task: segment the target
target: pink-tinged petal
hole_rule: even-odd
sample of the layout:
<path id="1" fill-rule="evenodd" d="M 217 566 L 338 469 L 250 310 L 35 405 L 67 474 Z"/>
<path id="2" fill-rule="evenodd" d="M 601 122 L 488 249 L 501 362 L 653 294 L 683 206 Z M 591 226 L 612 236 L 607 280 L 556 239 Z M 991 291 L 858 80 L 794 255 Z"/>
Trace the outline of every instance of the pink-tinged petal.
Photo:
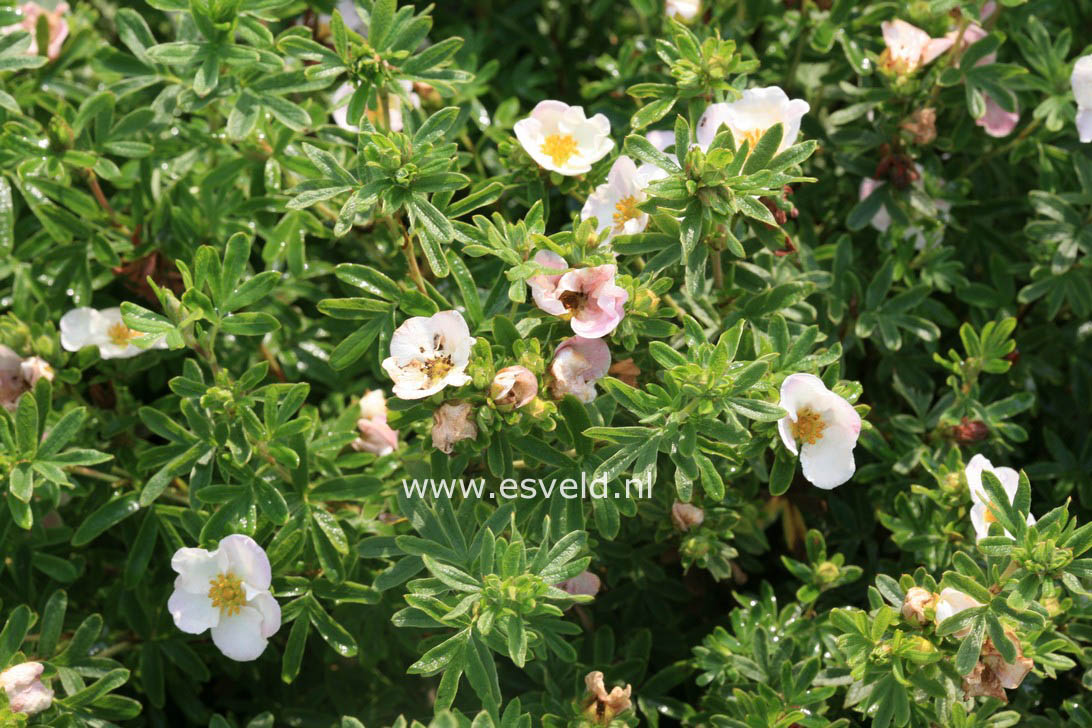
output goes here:
<path id="1" fill-rule="evenodd" d="M 198 548 L 180 548 L 172 557 L 171 566 L 173 570 L 179 574 L 175 582 L 176 589 L 180 589 L 191 593 L 206 594 L 210 586 L 210 582 L 226 569 L 228 565 L 227 556 L 218 550 L 213 552 Z"/>
<path id="2" fill-rule="evenodd" d="M 276 599 L 268 592 L 261 592 L 253 597 L 247 605 L 258 610 L 262 617 L 262 623 L 261 636 L 267 639 L 275 634 L 281 625 L 281 609 Z"/>
<path id="3" fill-rule="evenodd" d="M 33 661 L 27 661 L 9 668 L 0 673 L 0 687 L 9 693 L 26 689 L 38 679 L 45 669 L 41 662 Z"/>
<path id="4" fill-rule="evenodd" d="M 606 374 L 610 366 L 610 349 L 602 339 L 574 336 L 559 344 L 549 370 L 555 379 L 552 388 L 553 395 L 559 398 L 567 394 L 572 394 L 585 403 L 592 401 L 597 397 L 594 384 Z"/>
<path id="5" fill-rule="evenodd" d="M 257 659 L 264 651 L 268 643 L 267 639 L 263 636 L 263 615 L 258 609 L 247 606 L 241 608 L 238 614 L 223 616 L 218 625 L 212 628 L 211 634 L 214 643 L 226 657 L 238 661 L 251 661 Z"/>
<path id="6" fill-rule="evenodd" d="M 944 38 L 932 39 L 928 41 L 922 53 L 921 58 L 922 65 L 927 65 L 946 52 L 951 49 L 954 44 L 954 39 Z"/>
<path id="7" fill-rule="evenodd" d="M 530 116 L 542 125 L 543 129 L 547 130 L 546 133 L 550 133 L 557 128 L 561 120 L 572 107 L 565 103 L 557 100 L 542 100 L 531 111 Z M 581 107 L 576 107 L 579 111 L 580 118 L 583 118 L 583 111 Z"/>
<path id="8" fill-rule="evenodd" d="M 531 289 L 533 299 L 538 307 L 542 310 L 553 315 L 560 315 L 566 312 L 564 304 L 559 300 L 557 286 L 562 276 L 560 272 L 558 275 L 544 274 L 535 275 L 528 279 L 528 284 Z M 533 258 L 535 263 L 549 269 L 564 271 L 569 267 L 562 257 L 549 250 L 539 250 Z"/>
<path id="9" fill-rule="evenodd" d="M 819 440 L 813 444 L 805 442 L 800 449 L 800 460 L 804 477 L 815 486 L 824 489 L 832 489 L 846 483 L 856 471 L 853 450 L 856 440 L 856 435 L 835 424 L 828 424 Z"/>
<path id="10" fill-rule="evenodd" d="M 258 591 L 268 590 L 271 583 L 271 572 L 270 563 L 264 549 L 250 537 L 242 534 L 233 534 L 222 539 L 219 543 L 219 550 L 225 553 L 228 559 L 230 571 L 243 580 L 248 587 Z"/>
<path id="11" fill-rule="evenodd" d="M 199 594 L 176 589 L 168 600 L 168 610 L 177 628 L 184 632 L 191 634 L 199 634 L 219 624 L 221 616 L 221 610 L 213 605 L 211 599 L 205 594 Z"/>
<path id="12" fill-rule="evenodd" d="M 1002 138 L 1011 134 L 1018 124 L 1020 117 L 1019 113 L 1006 111 L 987 93 L 985 97 L 986 113 L 982 118 L 976 120 L 976 124 L 984 129 L 990 137 Z"/>
<path id="13" fill-rule="evenodd" d="M 370 419 L 360 418 L 356 423 L 361 436 L 351 444 L 358 451 L 372 453 L 379 456 L 389 455 L 398 447 L 398 433 L 386 423 L 385 419 Z"/>

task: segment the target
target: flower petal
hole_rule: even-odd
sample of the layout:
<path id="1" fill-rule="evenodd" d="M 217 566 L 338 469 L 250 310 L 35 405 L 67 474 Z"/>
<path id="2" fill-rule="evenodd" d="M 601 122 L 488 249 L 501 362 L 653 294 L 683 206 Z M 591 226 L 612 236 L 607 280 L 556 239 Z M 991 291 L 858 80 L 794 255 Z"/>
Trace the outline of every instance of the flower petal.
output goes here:
<path id="1" fill-rule="evenodd" d="M 104 339 L 105 326 L 103 326 L 99 312 L 89 307 L 80 307 L 67 312 L 61 317 L 60 324 L 61 342 L 64 349 L 71 352 L 78 351 L 85 346 L 96 345 Z"/>
<path id="2" fill-rule="evenodd" d="M 248 586 L 259 591 L 265 591 L 269 589 L 271 582 L 271 568 L 267 555 L 260 545 L 248 536 L 241 534 L 233 534 L 222 539 L 219 543 L 219 551 L 226 554 L 231 572 L 242 579 Z"/>
<path id="3" fill-rule="evenodd" d="M 172 556 L 171 566 L 173 570 L 179 574 L 175 582 L 176 589 L 181 589 L 191 593 L 200 594 L 207 593 L 211 581 L 228 567 L 228 560 L 226 555 L 221 553 L 219 549 L 212 552 L 198 548 L 181 548 Z"/>
<path id="4" fill-rule="evenodd" d="M 241 608 L 238 614 L 222 617 L 218 625 L 212 628 L 211 634 L 214 643 L 226 657 L 238 661 L 251 661 L 257 659 L 264 651 L 268 643 L 267 638 L 263 636 L 263 613 L 254 607 L 246 606 Z"/>
<path id="5" fill-rule="evenodd" d="M 262 628 L 261 633 L 264 638 L 268 638 L 277 632 L 281 624 L 281 609 L 278 602 L 268 591 L 258 593 L 248 602 L 248 606 L 257 609 L 262 617 Z"/>
<path id="6" fill-rule="evenodd" d="M 837 424 L 829 424 L 821 437 L 815 444 L 805 443 L 800 449 L 800 460 L 805 478 L 815 486 L 824 489 L 832 489 L 847 482 L 855 472 L 855 465 L 853 450 L 857 437 Z"/>
<path id="7" fill-rule="evenodd" d="M 210 598 L 205 594 L 198 594 L 176 588 L 168 601 L 168 610 L 172 617 L 176 626 L 182 631 L 191 634 L 199 634 L 218 625 L 221 618 L 221 611 L 218 607 L 214 607 Z"/>

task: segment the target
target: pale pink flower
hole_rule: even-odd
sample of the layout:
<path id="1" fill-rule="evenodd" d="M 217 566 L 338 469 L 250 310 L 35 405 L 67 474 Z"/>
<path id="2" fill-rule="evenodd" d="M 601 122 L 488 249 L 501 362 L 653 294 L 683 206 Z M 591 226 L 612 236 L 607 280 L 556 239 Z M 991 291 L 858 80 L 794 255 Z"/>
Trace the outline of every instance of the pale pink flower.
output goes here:
<path id="1" fill-rule="evenodd" d="M 582 107 L 569 105 L 557 100 L 543 100 L 537 104 L 528 117 L 516 122 L 513 130 L 522 147 L 543 168 L 569 176 L 584 174 L 591 170 L 591 165 L 600 160 L 610 151 L 614 144 L 610 137 L 610 123 L 605 115 L 599 113 L 588 119 Z"/>
<path id="2" fill-rule="evenodd" d="M 680 531 L 688 531 L 701 525 L 704 520 L 704 511 L 700 508 L 691 504 L 684 503 L 677 501 L 673 504 L 671 511 L 671 518 L 674 525 Z"/>
<path id="3" fill-rule="evenodd" d="M 49 709 L 52 703 L 54 692 L 39 679 L 45 668 L 40 662 L 28 661 L 9 668 L 0 673 L 0 683 L 7 695 L 11 712 L 31 716 Z"/>
<path id="4" fill-rule="evenodd" d="M 587 338 L 600 338 L 612 332 L 624 316 L 624 304 L 628 299 L 628 292 L 615 284 L 616 265 L 609 264 L 569 271 L 558 275 L 539 274 L 528 280 L 536 305 L 545 312 L 559 316 L 571 315 L 570 324 L 575 334 Z M 539 264 L 555 270 L 565 270 L 566 264 L 562 258 L 549 251 L 539 251 L 534 260 Z"/>
<path id="5" fill-rule="evenodd" d="M 589 571 L 584 571 L 579 574 L 555 585 L 555 586 L 571 595 L 578 596 L 578 595 L 595 596 L 599 591 L 601 587 L 601 580 L 597 575 Z"/>
<path id="6" fill-rule="evenodd" d="M 387 412 L 385 396 L 381 390 L 371 390 L 362 397 L 359 404 L 361 415 L 357 422 L 357 427 L 362 436 L 353 441 L 352 446 L 357 451 L 368 452 L 381 456 L 389 454 L 398 447 L 398 433 L 387 424 Z"/>
<path id="7" fill-rule="evenodd" d="M 928 64 L 952 47 L 955 37 L 931 38 L 926 32 L 915 26 L 900 19 L 881 23 L 882 32 L 886 48 L 881 60 L 884 66 L 900 74 L 909 74 Z"/>
<path id="8" fill-rule="evenodd" d="M 811 374 L 799 373 L 788 376 L 781 385 L 779 405 L 789 413 L 778 422 L 780 437 L 788 450 L 795 455 L 799 454 L 804 477 L 815 486 L 825 489 L 832 489 L 848 481 L 856 470 L 853 453 L 861 428 L 860 416 L 848 401 L 828 389 L 819 377 Z"/>
<path id="9" fill-rule="evenodd" d="M 988 135 L 997 138 L 1005 137 L 1011 134 L 1018 124 L 1021 115 L 1016 111 L 1010 112 L 1003 109 L 989 94 L 985 94 L 986 112 L 984 116 L 976 120 L 976 124 L 984 129 Z"/>
<path id="10" fill-rule="evenodd" d="M 531 402 L 538 394 L 538 381 L 533 372 L 523 366 L 515 365 L 501 369 L 497 372 L 491 384 L 490 397 L 499 405 L 520 408 Z"/>
<path id="11" fill-rule="evenodd" d="M 609 348 L 602 339 L 574 336 L 561 343 L 556 350 L 550 368 L 554 381 L 551 386 L 551 391 L 554 397 L 559 399 L 570 393 L 585 404 L 594 400 L 597 393 L 594 384 L 608 372 L 611 359 Z"/>
<path id="12" fill-rule="evenodd" d="M 467 402 L 449 402 L 443 404 L 434 411 L 433 420 L 432 438 L 433 446 L 446 454 L 450 454 L 453 450 L 455 444 L 463 440 L 476 438 L 478 430 L 473 420 L 474 411 L 471 404 Z"/>
<path id="13" fill-rule="evenodd" d="M 69 33 L 69 28 L 64 15 L 69 12 L 69 6 L 65 3 L 59 4 L 53 11 L 49 11 L 34 2 L 27 2 L 21 6 L 22 21 L 17 25 L 0 29 L 0 33 L 7 33 L 17 29 L 26 30 L 31 36 L 31 43 L 27 50 L 28 55 L 40 55 L 37 40 L 37 26 L 39 18 L 44 15 L 46 17 L 49 31 L 49 41 L 46 55 L 51 60 L 55 60 L 59 57 L 63 44 Z"/>

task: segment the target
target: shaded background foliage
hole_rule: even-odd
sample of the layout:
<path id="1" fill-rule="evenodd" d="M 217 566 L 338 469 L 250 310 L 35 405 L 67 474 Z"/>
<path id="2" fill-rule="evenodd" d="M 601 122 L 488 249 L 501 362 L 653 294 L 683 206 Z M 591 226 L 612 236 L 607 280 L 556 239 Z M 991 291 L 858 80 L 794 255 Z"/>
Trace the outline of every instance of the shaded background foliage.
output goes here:
<path id="1" fill-rule="evenodd" d="M 248 132 L 235 139 L 230 120 L 242 88 L 259 88 L 268 69 L 226 66 L 210 96 L 194 95 L 194 69 L 146 49 L 196 32 L 188 5 L 161 0 L 155 3 L 76 3 L 62 57 L 36 68 L 0 70 L 0 166 L 11 207 L 0 196 L 1 341 L 23 354 L 39 353 L 58 369 L 55 383 L 33 393 L 41 429 L 81 405 L 88 414 L 71 446 L 113 456 L 66 469 L 69 489 L 39 480 L 29 524 L 17 503 L 0 517 L 6 564 L 0 594 L 15 635 L 23 603 L 39 616 L 22 651 L 45 658 L 32 639 L 60 618 L 72 673 L 89 682 L 128 669 L 116 692 L 142 705 L 100 700 L 57 721 L 116 720 L 123 725 L 332 725 L 344 714 L 371 726 L 431 717 L 439 680 L 404 673 L 451 629 L 398 627 L 414 588 L 388 576 L 414 554 L 392 539 L 417 532 L 401 519 L 418 507 L 395 498 L 402 477 L 435 473 L 504 475 L 486 462 L 490 439 L 447 460 L 428 447 L 428 410 L 396 407 L 407 447 L 389 459 L 351 453 L 356 398 L 366 389 L 389 386 L 379 367 L 396 321 L 437 309 L 436 296 L 414 294 L 399 227 L 359 214 L 346 231 L 334 231 L 342 194 L 327 213 L 291 204 L 296 185 L 329 173 L 301 144 L 331 151 L 349 171 L 358 136 L 329 125 L 333 81 L 301 75 L 277 90 Z M 568 528 L 541 502 L 513 508 L 528 549 L 584 529 L 592 568 L 605 582 L 596 600 L 566 611 L 572 655 L 543 654 L 520 669 L 498 655 L 499 693 L 535 718 L 576 715 L 586 671 L 603 669 L 612 683 L 633 683 L 640 719 L 733 725 L 835 725 L 867 721 L 847 698 L 848 655 L 829 610 L 849 606 L 877 611 L 877 575 L 943 574 L 959 550 L 975 553 L 964 491 L 949 480 L 976 451 L 1027 472 L 1036 516 L 1066 502 L 1081 524 L 1092 514 L 1089 400 L 1092 396 L 1092 232 L 1092 156 L 1075 141 L 1067 66 L 1092 43 L 1092 1 L 1004 3 L 995 25 L 1000 63 L 1020 68 L 994 80 L 1018 99 L 1021 123 L 1008 139 L 986 137 L 968 110 L 968 82 L 944 59 L 900 87 L 877 71 L 881 21 L 899 15 L 938 36 L 956 26 L 952 12 L 977 17 L 978 2 L 709 2 L 691 28 L 702 39 L 718 33 L 758 70 L 727 79 L 738 88 L 777 85 L 812 104 L 800 138 L 819 142 L 785 204 L 799 211 L 782 225 L 791 250 L 757 223 L 737 222 L 746 258 L 724 257 L 726 284 L 688 292 L 678 263 L 633 284 L 635 292 L 666 276 L 687 317 L 659 305 L 674 329 L 613 340 L 615 359 L 633 356 L 643 385 L 663 380 L 652 339 L 692 353 L 743 318 L 745 358 L 775 351 L 780 329 L 795 340 L 816 324 L 815 352 L 843 352 L 811 367 L 870 407 L 853 481 L 829 493 L 778 467 L 771 425 L 748 425 L 761 448 L 709 452 L 727 490 L 693 487 L 708 521 L 700 532 L 680 534 L 670 526 L 675 467 L 663 449 L 655 496 L 612 518 L 581 504 Z M 502 186 L 478 212 L 516 223 L 540 212 L 546 236 L 568 230 L 606 162 L 581 181 L 550 179 L 521 154 L 510 127 L 542 98 L 562 99 L 608 116 L 618 151 L 643 100 L 626 93 L 635 83 L 674 83 L 654 41 L 673 37 L 657 1 L 439 3 L 428 39 L 463 38 L 448 68 L 469 72 L 422 93 L 423 110 L 405 113 L 413 130 L 443 106 L 460 109 L 442 140 L 457 144 L 455 167 L 480 189 L 491 179 Z M 271 553 L 286 622 L 261 661 L 238 665 L 175 629 L 165 611 L 174 548 L 209 543 L 233 529 L 252 533 Z M 131 304 L 129 325 L 183 334 L 164 302 L 184 298 L 201 255 L 222 261 L 243 237 L 250 242 L 230 289 L 266 269 L 281 272 L 274 289 L 246 306 L 254 330 L 186 334 L 186 348 L 111 361 L 60 351 L 55 324 L 71 306 Z M 1092 725 L 1086 695 L 1089 598 L 1059 589 L 1042 594 L 1066 600 L 1056 680 L 1031 677 L 1008 697 L 1029 725 Z M 325 3 L 269 2 L 235 8 L 278 37 L 266 50 L 297 70 L 318 62 L 286 39 L 295 31 L 335 48 Z M 444 249 L 466 260 L 488 319 L 510 315 L 480 329 L 508 360 L 519 358 L 505 332 L 530 310 L 506 300 L 508 265 L 498 257 L 464 255 L 469 233 L 460 227 Z M 166 418 L 195 433 L 184 400 L 199 401 L 221 444 L 217 468 L 191 462 L 160 475 L 175 455 Z M 360 295 L 341 264 L 367 264 L 396 283 L 383 318 L 337 317 L 323 301 Z M 922 166 L 923 189 L 859 200 L 859 183 L 896 163 Z M 586 425 L 633 426 L 640 419 L 604 390 Z M 936 139 L 920 145 L 899 128 L 911 112 L 928 104 L 937 109 Z M 240 433 L 241 408 L 264 414 L 289 399 L 280 433 Z M 679 112 L 693 125 L 713 93 L 703 90 L 649 127 L 668 129 Z M 486 706 L 469 670 L 453 706 L 471 716 Z M 822 671 L 809 698 L 782 676 L 782 663 L 807 676 L 818 655 Z M 1012 331 L 978 352 L 967 333 L 1010 318 Z M 358 356 L 337 357 L 338 345 L 372 324 L 378 330 Z M 561 412 L 551 447 L 579 445 L 571 412 Z M 457 285 L 425 270 L 439 297 L 465 305 Z M 490 510 L 470 503 L 460 511 L 471 539 Z M 770 401 L 784 369 L 771 365 L 754 397 Z M 896 223 L 886 234 L 867 225 L 883 201 Z M 940 242 L 919 251 L 903 232 L 913 224 Z M 562 331 L 536 328 L 546 360 Z M 637 279 L 636 253 L 621 252 L 621 271 Z M 786 709 L 815 698 L 807 720 Z M 1 460 L 9 477 L 22 455 L 10 451 Z M 325 492 L 309 501 L 297 496 L 316 481 Z M 605 458 L 602 447 L 582 463 L 594 470 Z M 818 567 L 832 561 L 839 578 L 819 577 Z M 307 540 L 284 535 L 299 518 Z M 996 705 L 987 702 L 975 724 L 986 725 Z M 253 27 L 240 46 L 267 42 Z"/>

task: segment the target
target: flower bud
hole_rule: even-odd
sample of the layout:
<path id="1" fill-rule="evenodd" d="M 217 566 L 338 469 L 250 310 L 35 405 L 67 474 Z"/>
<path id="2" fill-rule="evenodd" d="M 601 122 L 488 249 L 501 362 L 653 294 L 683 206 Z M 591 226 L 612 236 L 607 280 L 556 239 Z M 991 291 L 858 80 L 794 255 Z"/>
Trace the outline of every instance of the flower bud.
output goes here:
<path id="1" fill-rule="evenodd" d="M 9 410 L 14 410 L 21 395 L 28 389 L 22 368 L 23 359 L 8 347 L 0 345 L 0 404 Z"/>
<path id="2" fill-rule="evenodd" d="M 44 378 L 49 381 L 53 381 L 55 374 L 53 367 L 41 357 L 34 356 L 24 360 L 21 364 L 21 371 L 23 378 L 30 387 L 34 387 L 38 380 Z"/>
<path id="3" fill-rule="evenodd" d="M 9 668 L 0 674 L 0 684 L 7 694 L 10 710 L 15 713 L 22 713 L 30 717 L 46 710 L 51 706 L 54 692 L 39 680 L 44 668 L 40 662 L 25 662 Z"/>
<path id="4" fill-rule="evenodd" d="M 901 610 L 903 618 L 920 626 L 925 624 L 929 618 L 926 613 L 926 609 L 931 609 L 935 606 L 936 600 L 935 594 L 923 588 L 915 586 L 910 588 L 906 594 Z"/>
<path id="5" fill-rule="evenodd" d="M 517 409 L 523 407 L 529 403 L 538 395 L 538 381 L 534 374 L 525 367 L 516 365 L 503 368 L 497 372 L 491 384 L 490 396 L 499 406 L 512 406 Z"/>
<path id="6" fill-rule="evenodd" d="M 967 417 L 963 417 L 960 424 L 953 427 L 952 430 L 953 437 L 958 444 L 971 444 L 979 442 L 989 437 L 990 431 L 987 425 L 980 420 L 971 420 Z"/>
<path id="7" fill-rule="evenodd" d="M 589 571 L 584 571 L 579 574 L 555 585 L 558 588 L 574 596 L 579 595 L 595 596 L 601 588 L 601 580 L 597 575 Z"/>
<path id="8" fill-rule="evenodd" d="M 477 428 L 472 419 L 473 409 L 470 403 L 464 402 L 452 403 L 443 403 L 434 413 L 432 436 L 433 446 L 446 454 L 450 454 L 455 444 L 463 440 L 472 439 L 477 436 Z"/>
<path id="9" fill-rule="evenodd" d="M 830 561 L 825 561 L 818 566 L 817 575 L 821 584 L 831 584 L 838 579 L 841 573 L 840 567 L 836 564 Z"/>
<path id="10" fill-rule="evenodd" d="M 676 528 L 681 531 L 688 531 L 701 525 L 704 520 L 704 511 L 700 508 L 693 505 L 676 501 L 673 505 L 671 511 L 671 520 Z"/>

